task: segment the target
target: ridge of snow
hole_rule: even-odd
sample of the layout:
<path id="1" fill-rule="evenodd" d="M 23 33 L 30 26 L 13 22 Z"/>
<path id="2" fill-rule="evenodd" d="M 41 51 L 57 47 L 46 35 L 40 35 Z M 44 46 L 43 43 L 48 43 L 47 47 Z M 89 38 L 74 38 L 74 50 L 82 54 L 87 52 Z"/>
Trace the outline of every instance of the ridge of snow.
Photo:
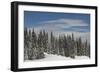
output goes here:
<path id="1" fill-rule="evenodd" d="M 66 60 L 74 60 L 74 59 L 73 59 L 69 57 L 65 57 L 60 55 L 56 55 L 44 53 L 45 54 L 45 58 L 41 59 L 31 60 L 26 60 L 26 62 L 31 61 L 37 62 L 48 61 L 53 61 Z M 85 56 L 75 56 L 75 61 L 76 60 L 80 60 L 89 59 L 89 57 Z"/>

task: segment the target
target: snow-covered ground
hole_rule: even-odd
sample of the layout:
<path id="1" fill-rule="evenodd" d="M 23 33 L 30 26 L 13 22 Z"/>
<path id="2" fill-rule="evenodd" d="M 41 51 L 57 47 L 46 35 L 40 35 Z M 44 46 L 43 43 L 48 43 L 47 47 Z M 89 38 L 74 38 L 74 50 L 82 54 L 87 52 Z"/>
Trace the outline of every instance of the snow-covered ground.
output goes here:
<path id="1" fill-rule="evenodd" d="M 74 59 L 73 59 L 69 57 L 65 57 L 63 56 L 50 54 L 44 53 L 45 54 L 45 58 L 36 60 L 29 60 L 32 61 L 40 62 L 43 61 L 53 61 L 66 60 L 74 60 Z M 75 59 L 76 60 L 89 59 L 89 57 L 85 56 L 75 56 Z M 26 62 L 28 62 L 27 60 Z"/>

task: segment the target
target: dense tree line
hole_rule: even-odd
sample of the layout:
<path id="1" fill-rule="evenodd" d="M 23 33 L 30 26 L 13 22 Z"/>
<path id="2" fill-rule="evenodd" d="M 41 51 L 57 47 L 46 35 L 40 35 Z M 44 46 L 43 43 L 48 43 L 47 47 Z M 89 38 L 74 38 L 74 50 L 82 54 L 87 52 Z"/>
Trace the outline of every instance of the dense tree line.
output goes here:
<path id="1" fill-rule="evenodd" d="M 36 31 L 35 33 L 34 29 L 31 30 L 26 28 L 24 30 L 24 60 L 29 60 L 40 59 L 45 58 L 45 54 L 43 53 L 54 54 L 59 55 L 67 57 L 75 58 L 75 56 L 86 56 L 90 57 L 90 45 L 87 41 L 87 40 L 84 42 L 83 43 L 81 37 L 77 38 L 74 38 L 74 34 L 65 36 L 66 35 L 60 35 L 57 37 L 55 37 L 52 31 L 49 35 L 45 30 L 41 30 L 38 35 L 37 33 L 36 35 Z"/>

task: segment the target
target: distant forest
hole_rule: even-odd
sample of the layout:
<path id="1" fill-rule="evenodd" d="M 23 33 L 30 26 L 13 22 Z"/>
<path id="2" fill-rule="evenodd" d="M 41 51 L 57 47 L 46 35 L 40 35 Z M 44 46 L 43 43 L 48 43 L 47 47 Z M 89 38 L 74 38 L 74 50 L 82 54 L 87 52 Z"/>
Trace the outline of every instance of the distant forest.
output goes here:
<path id="1" fill-rule="evenodd" d="M 75 38 L 73 32 L 72 35 L 66 35 L 68 36 L 62 35 L 57 36 L 59 37 L 55 37 L 53 32 L 51 32 L 49 33 L 44 30 L 40 30 L 38 35 L 37 33 L 36 33 L 34 29 L 34 28 L 31 30 L 27 28 L 25 28 L 24 31 L 24 60 L 32 60 L 45 58 L 45 54 L 44 53 L 59 55 L 72 58 L 75 59 L 75 56 L 86 56 L 90 58 L 90 45 L 87 41 L 86 39 L 85 42 L 82 42 L 82 38 L 81 37 Z"/>

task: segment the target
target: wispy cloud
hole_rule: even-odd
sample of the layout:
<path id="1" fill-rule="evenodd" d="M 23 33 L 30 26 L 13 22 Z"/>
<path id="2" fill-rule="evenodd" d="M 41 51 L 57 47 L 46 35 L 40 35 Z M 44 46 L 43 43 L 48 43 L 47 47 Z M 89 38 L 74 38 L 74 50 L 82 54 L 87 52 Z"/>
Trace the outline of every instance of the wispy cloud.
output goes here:
<path id="1" fill-rule="evenodd" d="M 56 20 L 52 20 L 48 21 L 40 22 L 38 26 L 35 27 L 40 30 L 44 29 L 48 31 L 54 31 L 52 32 L 57 31 L 74 31 L 83 32 L 81 31 L 85 32 L 89 31 L 89 24 L 85 23 L 83 20 L 71 19 L 60 19 Z M 40 26 L 40 24 L 41 24 L 41 25 Z"/>
<path id="2" fill-rule="evenodd" d="M 64 24 L 72 26 L 87 26 L 83 23 L 86 23 L 82 20 L 76 19 L 56 19 L 58 20 L 55 20 L 45 21 L 41 23 L 48 24 Z M 85 25 L 80 25 L 83 24 Z"/>
<path id="3" fill-rule="evenodd" d="M 34 28 L 37 33 L 41 30 L 46 30 L 46 32 L 50 33 L 52 31 L 56 37 L 57 36 L 60 34 L 65 34 L 65 35 L 74 33 L 75 37 L 81 37 L 84 39 L 82 40 L 87 39 L 89 42 L 90 38 L 89 39 L 90 35 L 90 32 L 89 34 L 90 30 L 89 27 L 90 29 L 89 23 L 88 25 L 85 21 L 77 19 L 59 19 L 55 20 L 51 20 L 38 23 L 40 24 L 34 27 Z"/>

